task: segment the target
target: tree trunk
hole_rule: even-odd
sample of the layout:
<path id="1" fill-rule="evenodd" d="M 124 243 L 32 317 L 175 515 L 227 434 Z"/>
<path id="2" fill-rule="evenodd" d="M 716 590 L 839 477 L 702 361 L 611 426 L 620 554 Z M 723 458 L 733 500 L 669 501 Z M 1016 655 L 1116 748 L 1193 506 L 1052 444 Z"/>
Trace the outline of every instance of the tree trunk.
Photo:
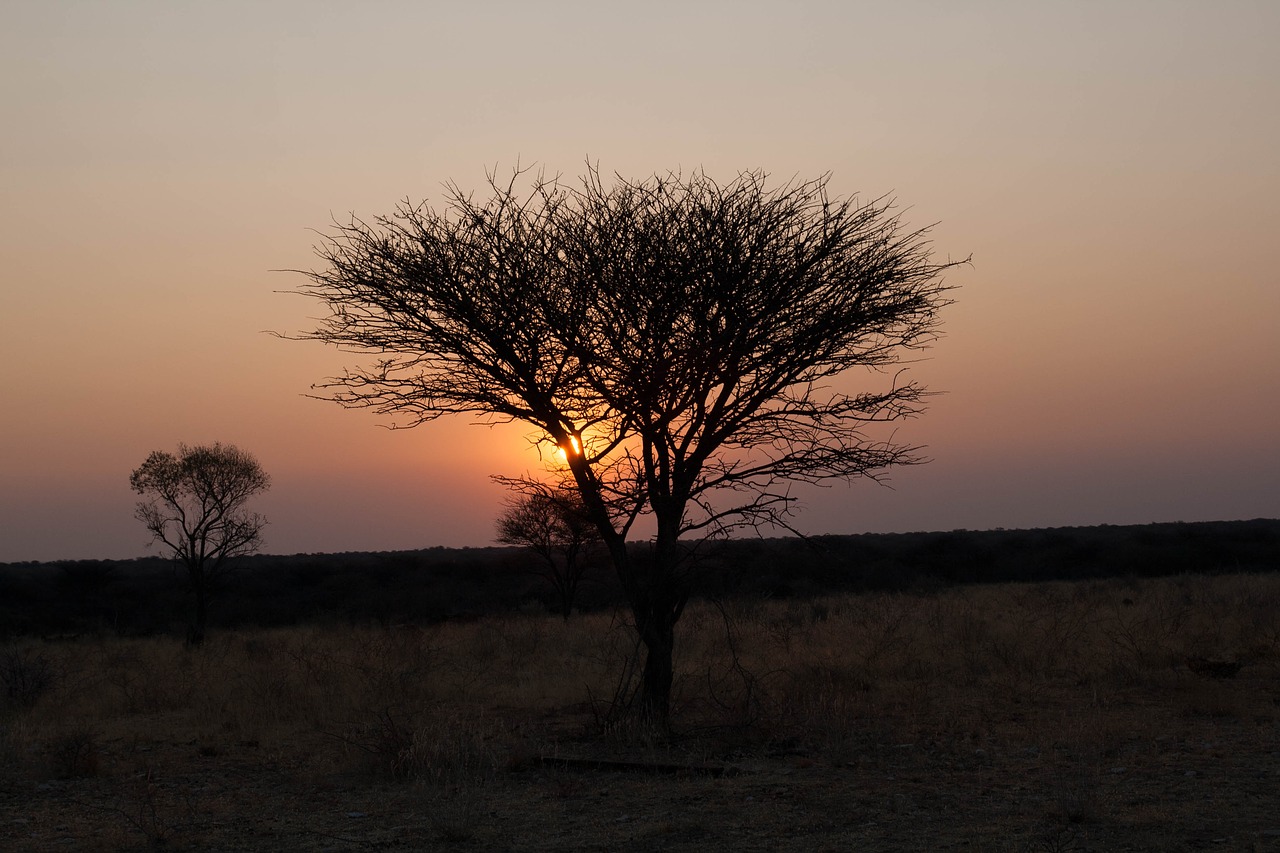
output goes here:
<path id="1" fill-rule="evenodd" d="M 194 622 L 188 633 L 188 645 L 195 647 L 201 646 L 205 638 L 207 621 L 207 592 L 205 580 L 202 574 L 192 574 L 192 584 L 195 597 L 195 609 Z"/>
<path id="2" fill-rule="evenodd" d="M 683 511 L 658 512 L 658 533 L 650 559 L 642 564 L 633 559 L 624 536 L 618 533 L 600 496 L 599 487 L 588 470 L 571 462 L 588 516 L 597 527 L 627 598 L 640 638 L 646 649 L 646 657 L 640 685 L 639 712 L 641 719 L 662 733 L 668 732 L 673 675 L 674 626 L 680 617 L 687 594 L 677 579 L 679 523 Z"/>
<path id="3" fill-rule="evenodd" d="M 571 617 L 574 598 L 573 590 L 565 589 L 561 591 L 560 614 L 564 622 L 568 622 Z"/>
<path id="4" fill-rule="evenodd" d="M 682 584 L 678 571 L 680 561 L 678 519 L 666 518 L 659 514 L 658 530 L 648 565 L 643 567 L 643 579 L 639 586 L 640 600 L 633 603 L 638 628 L 646 650 L 646 659 L 641 683 L 640 712 L 642 718 L 660 732 L 666 732 L 669 726 L 671 697 L 674 674 L 673 656 L 674 648 L 674 628 L 682 612 L 687 593 Z"/>
<path id="5" fill-rule="evenodd" d="M 642 676 L 639 712 L 641 719 L 663 734 L 669 730 L 671 693 L 673 682 L 674 618 L 655 618 L 641 636 L 646 649 L 646 657 Z"/>
<path id="6" fill-rule="evenodd" d="M 640 640 L 645 648 L 645 659 L 640 685 L 638 708 L 639 718 L 660 733 L 666 733 L 669 728 L 671 695 L 673 684 L 674 627 L 682 611 L 685 594 L 678 584 L 671 564 L 662 565 L 657 548 L 649 564 L 638 564 L 627 551 L 625 542 L 619 540 L 618 547 L 610 549 L 615 568 L 626 595 Z"/>

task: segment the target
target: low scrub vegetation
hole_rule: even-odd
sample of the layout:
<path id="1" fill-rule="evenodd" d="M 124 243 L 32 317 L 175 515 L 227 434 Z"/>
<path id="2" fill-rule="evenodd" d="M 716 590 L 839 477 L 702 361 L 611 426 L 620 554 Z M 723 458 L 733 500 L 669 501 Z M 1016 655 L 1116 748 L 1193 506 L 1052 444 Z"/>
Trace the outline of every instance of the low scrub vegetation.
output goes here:
<path id="1" fill-rule="evenodd" d="M 926 849 L 963 838 L 994 850 L 1113 849 L 1140 842 L 1163 849 L 1190 849 L 1197 833 L 1216 832 L 1244 850 L 1279 828 L 1262 792 L 1276 790 L 1275 739 L 1280 729 L 1280 575 L 1234 575 L 946 587 L 778 600 L 746 597 L 693 604 L 680 625 L 672 739 L 651 742 L 618 712 L 634 689 L 636 637 L 611 611 L 562 618 L 539 611 L 425 625 L 338 625 L 219 631 L 197 650 L 170 636 L 10 641 L 0 649 L 0 820 L 27 849 L 113 849 L 159 843 L 234 849 L 344 849 L 334 839 L 384 850 L 447 844 L 495 849 L 696 849 L 767 839 L 768 849 Z"/>

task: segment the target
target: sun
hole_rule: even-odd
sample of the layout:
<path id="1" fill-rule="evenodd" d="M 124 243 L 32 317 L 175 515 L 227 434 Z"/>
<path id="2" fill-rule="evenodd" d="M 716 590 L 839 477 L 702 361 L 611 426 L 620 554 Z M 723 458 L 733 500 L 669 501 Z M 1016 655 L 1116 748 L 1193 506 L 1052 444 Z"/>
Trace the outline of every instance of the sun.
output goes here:
<path id="1" fill-rule="evenodd" d="M 568 440 L 569 442 L 569 447 L 557 446 L 555 453 L 557 460 L 561 462 L 567 462 L 569 457 L 569 453 L 576 455 L 581 454 L 581 446 L 577 436 L 570 436 Z"/>

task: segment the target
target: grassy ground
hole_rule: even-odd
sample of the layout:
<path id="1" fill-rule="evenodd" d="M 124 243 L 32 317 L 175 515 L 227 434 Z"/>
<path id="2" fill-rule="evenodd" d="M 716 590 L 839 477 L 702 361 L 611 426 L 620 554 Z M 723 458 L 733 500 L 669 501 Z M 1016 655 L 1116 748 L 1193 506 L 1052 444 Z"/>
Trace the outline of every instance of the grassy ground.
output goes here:
<path id="1" fill-rule="evenodd" d="M 530 614 L 429 627 L 291 629 L 220 634 L 196 651 L 168 638 L 21 642 L 0 648 L 0 850 L 111 850 L 148 848 L 227 850 L 992 850 L 1280 850 L 1280 575 L 1238 576 L 949 588 L 911 594 L 692 605 L 680 626 L 675 736 L 657 742 L 609 711 L 634 660 L 635 640 L 625 625 L 607 614 L 560 619 Z M 1232 678 L 1209 678 L 1201 660 L 1241 664 Z"/>

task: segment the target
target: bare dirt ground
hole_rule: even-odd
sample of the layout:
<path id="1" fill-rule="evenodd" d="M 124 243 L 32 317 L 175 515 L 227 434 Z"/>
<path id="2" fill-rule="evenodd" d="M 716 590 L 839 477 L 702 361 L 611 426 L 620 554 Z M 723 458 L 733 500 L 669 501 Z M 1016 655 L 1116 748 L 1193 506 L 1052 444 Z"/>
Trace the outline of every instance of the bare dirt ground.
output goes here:
<path id="1" fill-rule="evenodd" d="M 121 677 L 88 678 L 116 661 L 161 672 L 188 659 L 186 651 L 125 654 L 112 644 L 48 651 L 65 671 L 81 660 L 81 680 L 68 677 L 26 712 L 8 714 L 0 768 L 0 849 L 18 851 L 210 850 L 223 851 L 491 850 L 496 851 L 1081 851 L 1280 850 L 1280 659 L 1273 585 L 1208 592 L 1184 585 L 1125 593 L 1154 603 L 1104 608 L 1115 590 L 939 594 L 945 607 L 902 596 L 740 613 L 744 638 L 764 646 L 766 636 L 798 655 L 784 680 L 760 676 L 754 698 L 736 692 L 733 712 L 707 709 L 728 690 L 688 691 L 671 742 L 644 742 L 602 729 L 586 704 L 551 701 L 547 682 L 535 679 L 519 704 L 504 692 L 459 715 L 402 723 L 373 696 L 327 718 L 307 706 L 301 682 L 271 711 L 230 690 L 193 689 L 180 700 L 120 699 Z M 305 661 L 313 672 L 330 652 L 280 636 L 225 639 L 227 671 L 246 677 L 256 659 L 275 681 L 247 681 L 259 697 L 289 677 L 278 661 Z M 1209 650 L 1243 660 L 1231 678 L 1206 677 L 1184 663 L 1187 652 Z M 465 637 L 448 633 L 415 638 L 416 648 L 460 649 Z M 524 625 L 473 629 L 489 639 L 509 631 L 514 649 L 534 635 Z M 88 684 L 116 684 L 114 711 L 101 696 L 84 705 Z M 826 660 L 818 676 L 798 679 L 799 661 Z M 1020 636 L 1020 658 L 998 641 Z M 1180 600 L 1189 608 L 1186 618 L 1166 619 Z M 1087 653 L 1095 657 L 1064 669 L 1055 665 Z M 469 660 L 487 648 L 465 646 Z M 885 618 L 854 617 L 878 609 Z M 1063 614 L 1091 615 L 1077 624 Z"/>
<path id="2" fill-rule="evenodd" d="M 851 760 L 832 763 L 819 755 L 749 756 L 726 763 L 740 772 L 726 777 L 534 767 L 504 771 L 483 785 L 457 787 L 316 775 L 304 765 L 244 744 L 215 756 L 199 755 L 196 744 L 158 741 L 134 745 L 132 760 L 115 754 L 121 745 L 107 744 L 103 761 L 134 765 L 127 771 L 89 779 L 8 782 L 0 791 L 3 842 L 9 850 L 124 850 L 145 848 L 153 841 L 169 849 L 245 851 L 448 850 L 804 851 L 885 850 L 1280 850 L 1280 755 L 1274 749 L 1274 722 L 1167 719 L 1159 707 L 1118 709 L 1138 730 L 1123 733 L 1111 719 L 1063 720 L 1063 739 L 1035 744 L 1020 736 L 1019 719 L 985 720 L 979 731 L 940 732 L 940 739 L 903 744 L 865 740 Z M 1110 744 L 1100 749 L 1088 728 L 1106 725 Z M 1269 737 L 1272 751 L 1258 752 Z"/>

